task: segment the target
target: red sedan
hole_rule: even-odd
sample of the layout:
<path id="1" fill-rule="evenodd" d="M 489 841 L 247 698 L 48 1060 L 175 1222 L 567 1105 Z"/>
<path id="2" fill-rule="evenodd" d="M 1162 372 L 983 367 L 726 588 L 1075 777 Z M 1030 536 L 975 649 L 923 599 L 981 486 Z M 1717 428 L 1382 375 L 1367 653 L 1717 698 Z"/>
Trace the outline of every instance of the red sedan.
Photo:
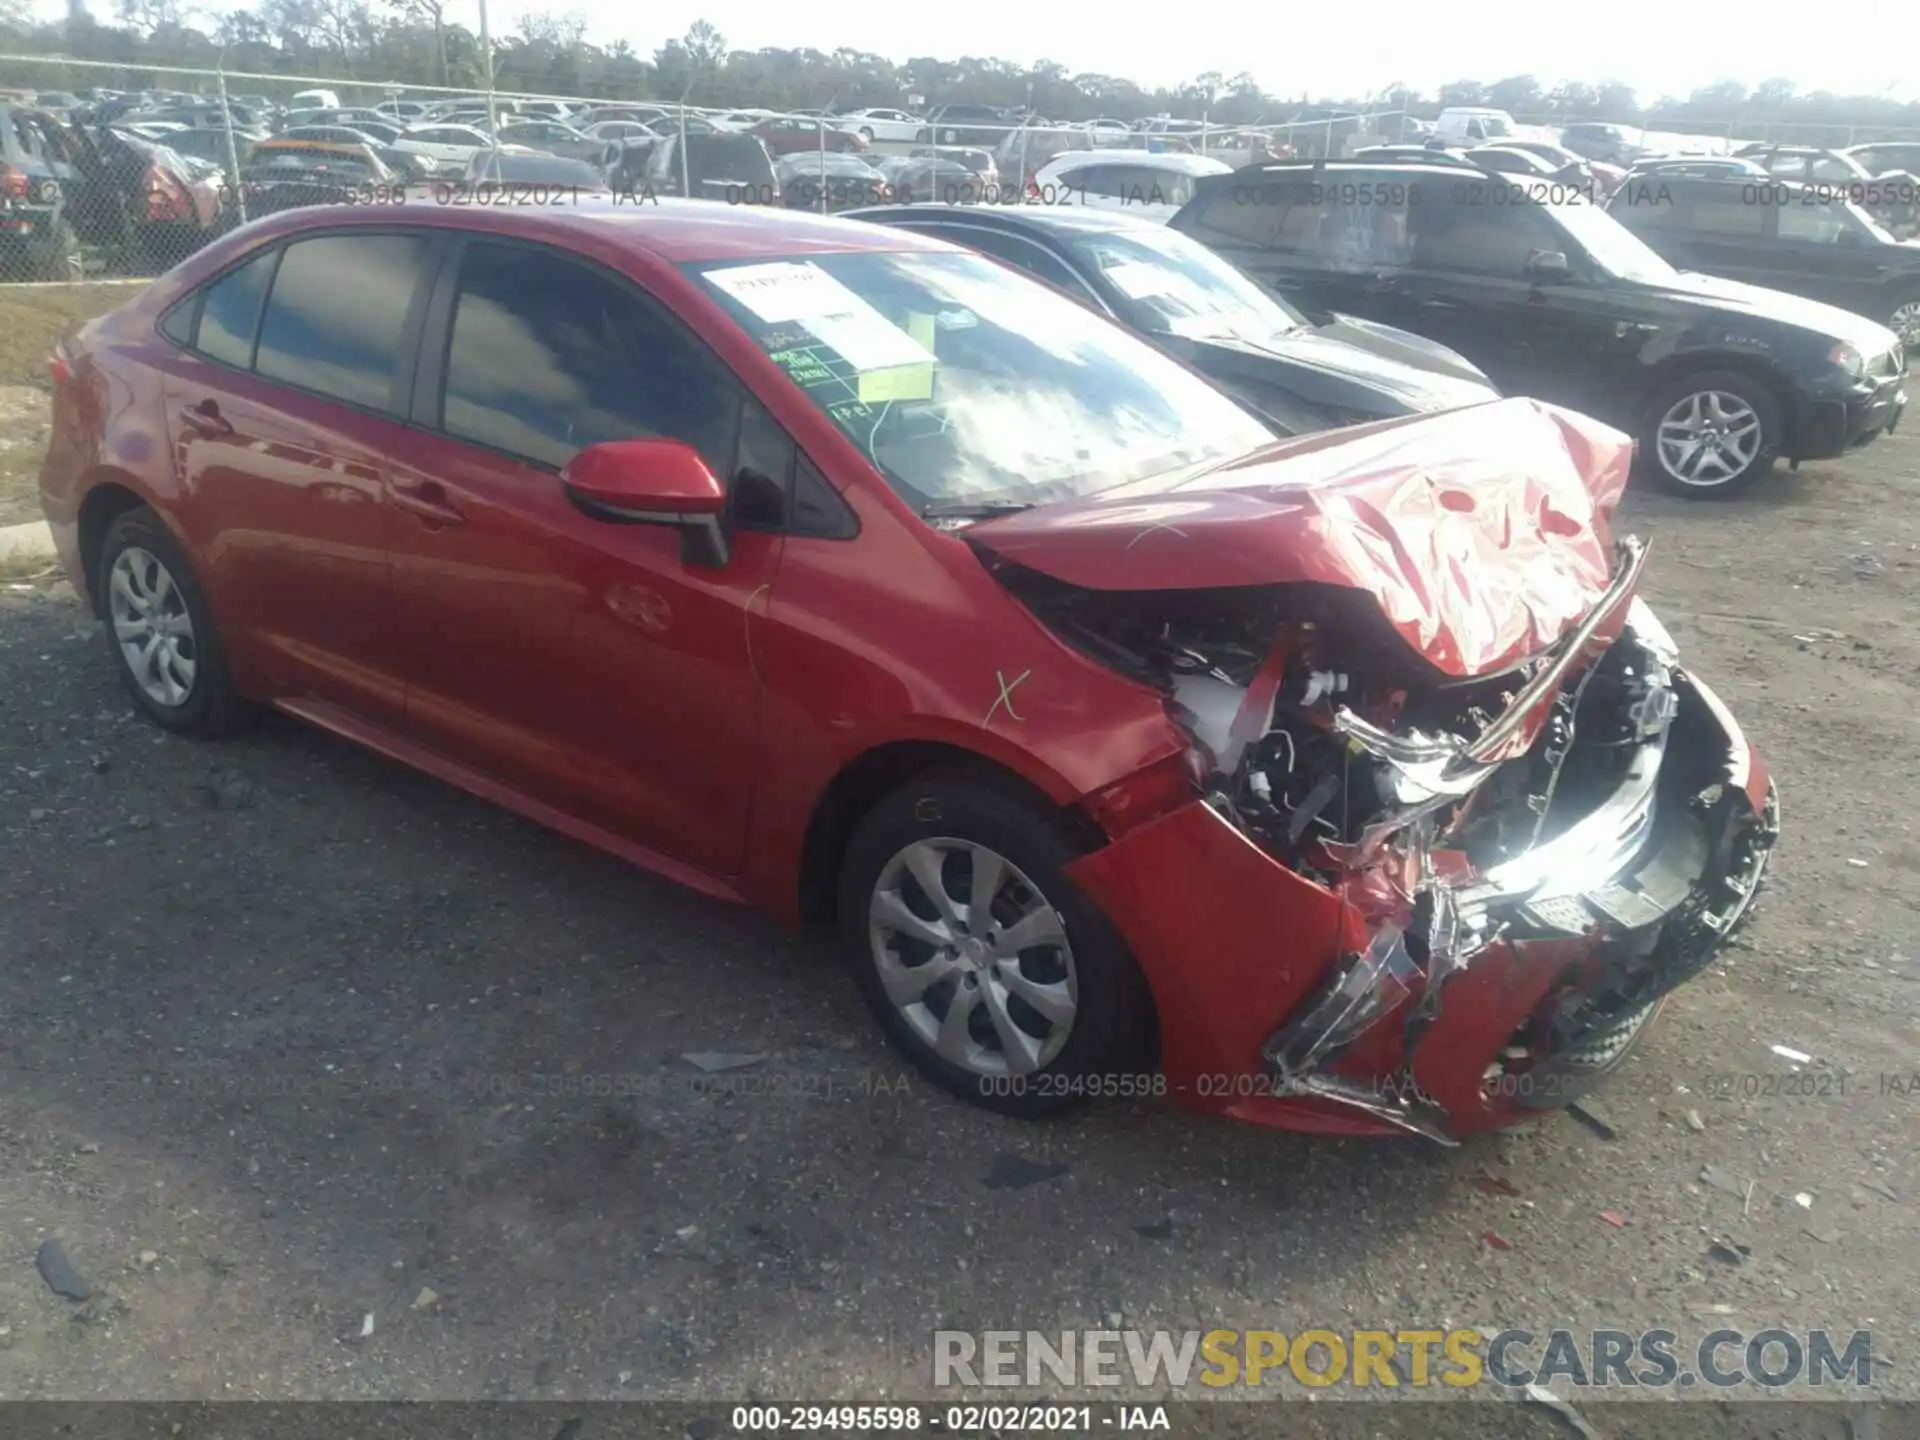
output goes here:
<path id="1" fill-rule="evenodd" d="M 748 128 L 745 133 L 759 137 L 776 156 L 811 151 L 833 153 L 862 151 L 868 148 L 866 138 L 857 132 L 842 130 L 815 119 L 788 116 L 769 118 Z"/>
<path id="2" fill-rule="evenodd" d="M 259 221 L 204 251 L 55 352 L 56 430 L 40 483 L 59 549 L 138 705 L 165 728 L 210 736 L 270 704 L 712 895 L 837 924 L 864 995 L 899 1046 L 951 1089 L 1005 1111 L 1038 1114 L 1092 1095 L 1143 1093 L 1281 1128 L 1456 1137 L 1563 1103 L 1603 1077 L 1671 991 L 1704 966 L 1748 907 L 1776 832 L 1766 767 L 1636 594 L 1645 554 L 1607 529 L 1631 459 L 1628 439 L 1586 418 L 1521 399 L 1283 442 L 1197 375 L 1057 293 L 983 257 L 896 228 L 691 202 L 608 204 L 551 209 L 309 208 Z"/>

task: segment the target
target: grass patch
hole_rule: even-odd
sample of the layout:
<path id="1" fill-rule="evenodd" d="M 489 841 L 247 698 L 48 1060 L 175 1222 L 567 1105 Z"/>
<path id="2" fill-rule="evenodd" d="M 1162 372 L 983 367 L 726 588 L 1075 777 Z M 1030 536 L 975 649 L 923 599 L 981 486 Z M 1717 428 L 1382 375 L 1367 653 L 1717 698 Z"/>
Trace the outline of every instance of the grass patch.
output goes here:
<path id="1" fill-rule="evenodd" d="M 55 341 L 73 320 L 95 317 L 131 301 L 140 291 L 136 285 L 84 283 L 71 285 L 22 286 L 0 284 L 0 386 L 21 385 L 51 388 L 46 361 Z"/>
<path id="2" fill-rule="evenodd" d="M 37 475 L 50 438 L 51 382 L 46 361 L 55 342 L 73 321 L 97 316 L 125 304 L 140 293 L 137 285 L 87 283 L 38 286 L 0 285 L 0 527 L 41 519 Z"/>

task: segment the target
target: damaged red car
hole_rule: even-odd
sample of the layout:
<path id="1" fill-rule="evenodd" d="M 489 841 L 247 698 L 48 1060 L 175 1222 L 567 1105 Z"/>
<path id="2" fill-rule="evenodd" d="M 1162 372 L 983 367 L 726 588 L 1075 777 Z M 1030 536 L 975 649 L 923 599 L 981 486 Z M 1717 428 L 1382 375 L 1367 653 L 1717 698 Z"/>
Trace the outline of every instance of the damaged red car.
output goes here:
<path id="1" fill-rule="evenodd" d="M 1638 595 L 1647 552 L 1608 529 L 1632 456 L 1628 438 L 1586 417 L 1519 399 L 1286 441 L 1192 372 L 1050 289 L 936 239 L 820 217 L 685 203 L 475 211 L 416 205 L 278 215 L 217 242 L 120 310 L 69 334 L 55 355 L 55 433 L 40 483 L 58 547 L 137 703 L 164 727 L 212 735 L 272 705 L 712 895 L 838 924 L 860 988 L 891 1036 L 929 1075 L 981 1104 L 1032 1115 L 1100 1095 L 1164 1093 L 1185 1106 L 1288 1129 L 1458 1137 L 1563 1104 L 1603 1078 L 1674 989 L 1705 967 L 1753 899 L 1778 828 L 1768 769 Z"/>

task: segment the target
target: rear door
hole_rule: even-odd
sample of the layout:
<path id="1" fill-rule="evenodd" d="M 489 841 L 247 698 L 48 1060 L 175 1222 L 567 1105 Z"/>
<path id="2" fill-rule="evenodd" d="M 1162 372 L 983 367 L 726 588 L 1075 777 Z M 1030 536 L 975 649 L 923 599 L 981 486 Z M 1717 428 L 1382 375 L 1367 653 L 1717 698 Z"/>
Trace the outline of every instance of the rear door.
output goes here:
<path id="1" fill-rule="evenodd" d="M 388 582 L 392 456 L 404 446 L 414 353 L 438 231 L 419 228 L 389 233 L 356 230 L 301 238 L 257 254 L 201 289 L 194 314 L 174 328 L 187 340 L 165 380 L 170 437 L 196 552 L 208 558 L 208 584 L 254 692 L 331 706 L 383 723 L 398 723 L 405 709 Z"/>
<path id="2" fill-rule="evenodd" d="M 632 842 L 713 873 L 738 870 L 744 853 L 760 697 L 748 630 L 773 581 L 794 457 L 791 441 L 701 340 L 630 280 L 552 247 L 469 237 L 449 260 L 434 293 L 405 464 L 397 472 L 394 634 L 407 660 L 409 728 L 431 746 L 493 781 Z M 577 450 L 599 441 L 650 436 L 674 437 L 696 447 L 730 488 L 731 559 L 713 568 L 684 560 L 679 531 L 591 519 L 570 502 L 557 473 Z"/>

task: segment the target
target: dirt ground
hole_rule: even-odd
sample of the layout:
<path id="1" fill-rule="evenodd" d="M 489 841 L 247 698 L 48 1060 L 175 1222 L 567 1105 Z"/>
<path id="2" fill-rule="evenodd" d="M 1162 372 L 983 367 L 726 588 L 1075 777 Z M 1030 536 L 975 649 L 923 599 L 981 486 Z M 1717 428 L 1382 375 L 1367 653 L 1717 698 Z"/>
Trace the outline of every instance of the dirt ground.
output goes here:
<path id="1" fill-rule="evenodd" d="M 825 945 L 687 893 L 288 720 L 211 747 L 166 737 L 134 717 L 91 622 L 62 583 L 0 586 L 0 1398 L 865 1398 L 928 1394 L 934 1328 L 1474 1326 L 1872 1330 L 1878 1389 L 1920 1397 L 1920 900 L 1920 432 L 1774 480 L 1738 504 L 1690 504 L 1632 495 L 1621 526 L 1653 540 L 1650 599 L 1776 766 L 1786 828 L 1768 896 L 1737 949 L 1681 995 L 1597 1105 L 1611 1140 L 1564 1116 L 1459 1147 L 1301 1139 L 1119 1102 L 1039 1126 L 978 1113 L 930 1089 L 883 1045 Z M 55 1236 L 96 1291 L 80 1306 L 49 1293 L 34 1263 Z M 714 1076 L 682 1058 L 701 1051 L 762 1057 Z M 1709 1256 L 1723 1236 L 1752 1251 L 1739 1265 Z M 1796 1071 L 1774 1044 L 1815 1057 Z"/>

